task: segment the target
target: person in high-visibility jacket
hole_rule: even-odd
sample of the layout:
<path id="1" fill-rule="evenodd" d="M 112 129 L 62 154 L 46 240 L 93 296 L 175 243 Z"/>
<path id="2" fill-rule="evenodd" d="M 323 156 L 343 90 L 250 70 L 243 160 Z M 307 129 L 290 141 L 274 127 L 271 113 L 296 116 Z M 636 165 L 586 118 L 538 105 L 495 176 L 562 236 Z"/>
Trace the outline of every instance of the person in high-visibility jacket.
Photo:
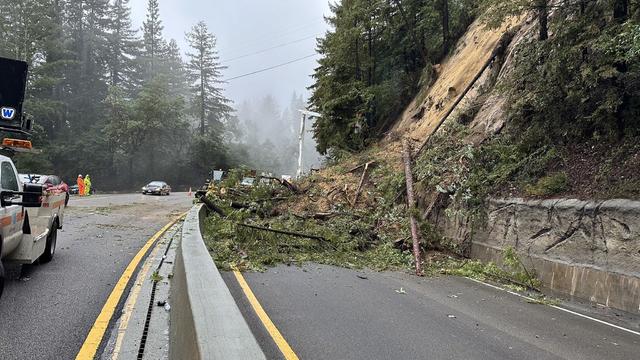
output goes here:
<path id="1" fill-rule="evenodd" d="M 85 195 L 91 195 L 91 186 L 92 184 L 90 179 L 89 174 L 87 174 L 84 179 L 84 185 Z"/>
<path id="2" fill-rule="evenodd" d="M 78 194 L 80 196 L 84 196 L 85 190 L 85 185 L 84 180 L 81 174 L 79 174 L 77 179 L 77 183 L 79 191 Z"/>

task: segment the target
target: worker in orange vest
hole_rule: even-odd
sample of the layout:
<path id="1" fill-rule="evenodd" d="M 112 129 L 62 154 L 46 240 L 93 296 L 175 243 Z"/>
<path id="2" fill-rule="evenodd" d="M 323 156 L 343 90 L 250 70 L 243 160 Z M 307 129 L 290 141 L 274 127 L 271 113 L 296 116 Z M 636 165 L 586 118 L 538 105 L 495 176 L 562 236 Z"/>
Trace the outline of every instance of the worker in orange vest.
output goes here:
<path id="1" fill-rule="evenodd" d="M 81 174 L 79 174 L 77 180 L 77 184 L 79 189 L 79 193 L 77 193 L 81 196 L 84 196 L 85 194 L 85 186 L 83 178 Z"/>

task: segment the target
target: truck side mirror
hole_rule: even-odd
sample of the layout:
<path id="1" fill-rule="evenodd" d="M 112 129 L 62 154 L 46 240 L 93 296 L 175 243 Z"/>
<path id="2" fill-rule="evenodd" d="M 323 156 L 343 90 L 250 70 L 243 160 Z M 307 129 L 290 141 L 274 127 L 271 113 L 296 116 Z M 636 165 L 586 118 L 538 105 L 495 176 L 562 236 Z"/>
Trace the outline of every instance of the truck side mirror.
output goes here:
<path id="1" fill-rule="evenodd" d="M 42 207 L 42 197 L 44 190 L 43 186 L 40 184 L 36 184 L 31 183 L 27 184 L 24 184 L 24 191 L 22 194 L 22 206 L 27 207 Z"/>
<path id="2" fill-rule="evenodd" d="M 38 184 L 24 184 L 24 192 L 10 191 L 0 191 L 0 206 L 5 207 L 15 205 L 32 208 L 42 207 L 42 203 L 43 189 L 42 185 Z M 14 201 L 17 195 L 22 195 L 22 201 L 20 202 Z"/>

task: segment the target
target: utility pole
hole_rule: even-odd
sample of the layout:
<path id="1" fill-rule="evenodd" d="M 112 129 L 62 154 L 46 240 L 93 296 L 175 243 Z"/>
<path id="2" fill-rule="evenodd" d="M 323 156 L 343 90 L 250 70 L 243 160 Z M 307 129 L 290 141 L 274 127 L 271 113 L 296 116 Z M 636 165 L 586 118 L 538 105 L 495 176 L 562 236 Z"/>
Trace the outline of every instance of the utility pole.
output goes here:
<path id="1" fill-rule="evenodd" d="M 300 129 L 299 136 L 299 147 L 298 166 L 296 178 L 301 178 L 303 171 L 303 144 L 304 140 L 305 124 L 308 116 L 310 120 L 314 118 L 320 118 L 321 116 L 320 114 L 315 112 L 309 111 L 305 109 L 298 110 L 302 113 Z"/>

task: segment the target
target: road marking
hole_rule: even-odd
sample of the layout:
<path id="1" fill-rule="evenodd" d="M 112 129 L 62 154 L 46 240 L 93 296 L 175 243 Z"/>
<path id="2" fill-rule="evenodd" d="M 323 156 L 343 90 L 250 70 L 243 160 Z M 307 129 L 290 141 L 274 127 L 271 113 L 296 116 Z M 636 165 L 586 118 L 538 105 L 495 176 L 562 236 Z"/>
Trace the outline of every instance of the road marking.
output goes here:
<path id="1" fill-rule="evenodd" d="M 298 357 L 264 310 L 246 281 L 243 276 L 239 271 L 234 269 L 233 272 L 240 286 L 255 312 L 276 344 L 286 360 L 298 360 Z"/>
<path id="2" fill-rule="evenodd" d="M 76 360 L 90 360 L 94 358 L 100 345 L 118 304 L 120 301 L 128 283 L 140 262 L 148 250 L 155 242 L 159 238 L 171 227 L 183 217 L 187 214 L 183 214 L 166 225 L 149 239 L 146 243 L 133 258 L 119 279 L 94 323 L 76 357 Z"/>
<path id="3" fill-rule="evenodd" d="M 123 313 L 118 330 L 118 332 L 111 359 L 113 360 L 117 360 L 119 357 L 122 345 L 134 307 L 137 303 L 137 299 L 141 291 L 143 283 L 146 279 L 148 273 L 151 268 L 152 263 L 160 249 L 160 246 L 155 246 L 148 257 L 149 261 L 146 261 L 139 273 L 131 291 L 131 294 L 125 305 Z"/>
<path id="4" fill-rule="evenodd" d="M 618 329 L 632 334 L 640 336 L 640 332 L 635 331 L 621 326 L 617 325 L 583 314 L 555 305 L 547 305 L 553 308 L 593 321 L 604 325 Z M 521 298 L 535 302 L 537 300 L 532 298 L 509 290 L 498 286 L 494 285 L 475 279 L 469 277 L 465 277 L 468 279 L 475 282 L 498 290 L 503 291 Z"/>

